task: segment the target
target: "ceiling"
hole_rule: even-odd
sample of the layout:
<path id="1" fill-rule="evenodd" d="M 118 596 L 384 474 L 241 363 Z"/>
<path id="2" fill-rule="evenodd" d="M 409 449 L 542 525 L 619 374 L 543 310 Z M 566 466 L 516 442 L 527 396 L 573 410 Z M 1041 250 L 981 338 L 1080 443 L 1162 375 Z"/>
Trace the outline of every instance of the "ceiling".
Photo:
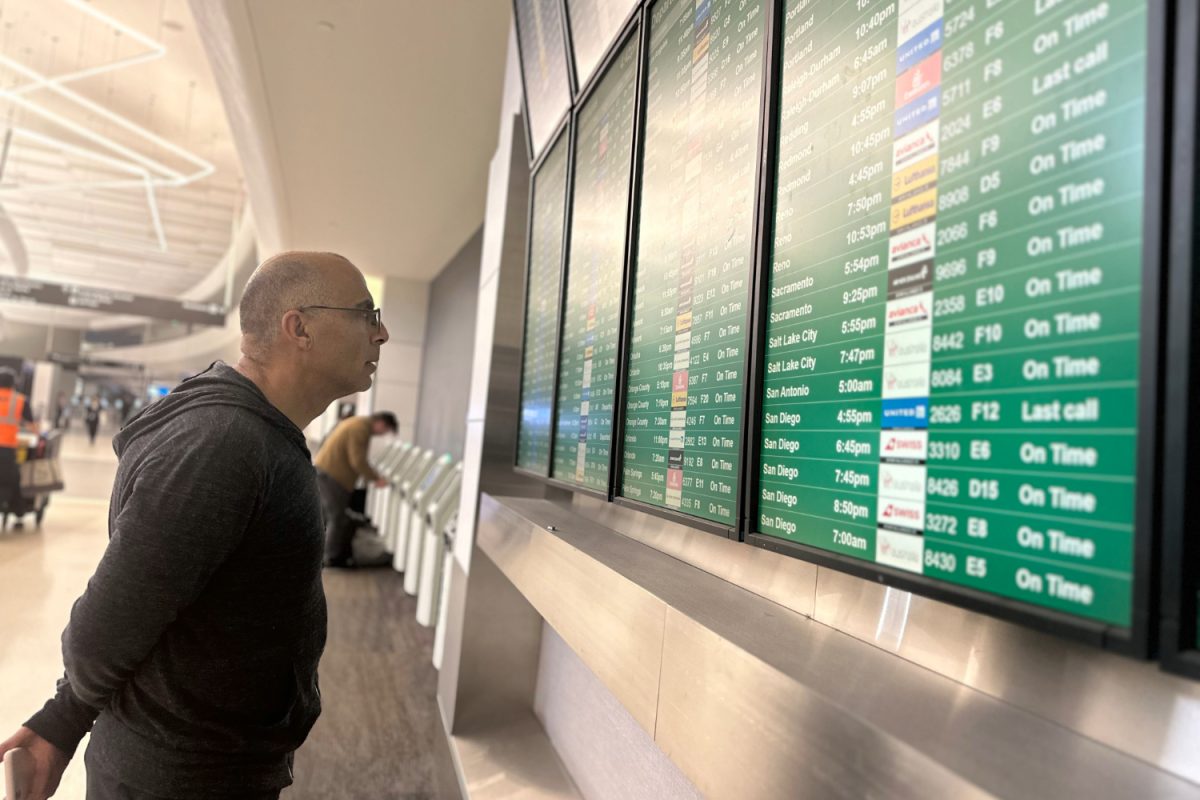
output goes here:
<path id="1" fill-rule="evenodd" d="M 210 51 L 233 43 L 243 64 L 256 60 L 258 76 L 242 72 L 239 81 L 260 80 L 260 125 L 244 130 L 233 123 L 249 184 L 256 184 L 264 162 L 271 177 L 281 232 L 279 247 L 328 250 L 344 253 L 367 273 L 424 280 L 432 279 L 483 223 L 488 166 L 496 147 L 511 8 L 507 0 L 224 0 L 235 30 L 206 38 Z M 248 186 L 259 224 L 272 216 L 257 208 L 260 186 Z M 211 12 L 212 0 L 191 0 L 199 20 Z M 231 120 L 242 115 L 231 109 Z"/>
<path id="2" fill-rule="evenodd" d="M 319 249 L 343 252 L 368 273 L 424 280 L 434 277 L 483 222 L 488 165 L 496 146 L 511 7 L 502 0 L 190 0 L 0 0 L 0 274 L 115 288 L 144 294 L 177 297 L 204 283 L 229 247 L 235 222 L 249 203 L 268 249 Z M 107 317 L 80 311 L 0 303 L 0 314 L 10 319 L 76 327 L 103 324 Z"/>
<path id="3" fill-rule="evenodd" d="M 238 159 L 220 98 L 186 0 L 4 0 L 0 5 L 0 137 L 10 136 L 0 186 L 0 273 L 114 288 L 151 295 L 178 296 L 202 281 L 229 247 L 234 222 L 245 202 Z M 95 315 L 5 308 L 6 316 L 45 313 L 45 321 L 73 325 L 84 324 Z"/>

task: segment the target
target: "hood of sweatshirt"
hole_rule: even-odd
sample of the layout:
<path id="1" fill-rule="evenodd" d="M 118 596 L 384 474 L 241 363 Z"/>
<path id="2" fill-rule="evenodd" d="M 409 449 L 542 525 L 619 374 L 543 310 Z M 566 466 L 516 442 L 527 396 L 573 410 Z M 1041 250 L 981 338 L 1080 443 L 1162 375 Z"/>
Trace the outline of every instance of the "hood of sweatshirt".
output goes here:
<path id="1" fill-rule="evenodd" d="M 269 401 L 259 388 L 249 379 L 225 363 L 217 361 L 204 371 L 184 380 L 166 396 L 148 405 L 126 423 L 113 439 L 113 446 L 118 457 L 137 438 L 156 430 L 180 414 L 192 409 L 207 406 L 221 406 L 241 408 L 252 412 L 276 428 L 307 457 L 311 458 L 303 432 Z"/>

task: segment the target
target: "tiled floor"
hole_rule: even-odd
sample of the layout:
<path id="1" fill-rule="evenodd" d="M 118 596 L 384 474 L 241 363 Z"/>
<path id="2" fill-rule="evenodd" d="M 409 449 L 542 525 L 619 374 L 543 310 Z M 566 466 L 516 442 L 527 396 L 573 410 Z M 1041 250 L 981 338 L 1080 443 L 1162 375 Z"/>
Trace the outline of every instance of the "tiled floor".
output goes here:
<path id="1" fill-rule="evenodd" d="M 296 784 L 282 795 L 285 800 L 427 798 L 444 796 L 436 790 L 431 744 L 441 735 L 435 701 L 436 675 L 429 661 L 433 632 L 414 624 L 414 600 L 403 594 L 400 576 L 388 569 L 357 572 L 326 572 L 326 587 L 330 612 L 329 644 L 320 667 L 325 712 L 296 758 Z M 81 434 L 71 434 L 64 443 L 63 462 L 66 491 L 52 498 L 42 529 L 0 534 L 0 738 L 5 738 L 50 696 L 61 669 L 59 638 L 75 598 L 82 592 L 105 548 L 108 495 L 117 463 L 108 438 L 101 436 L 93 448 Z M 56 798 L 80 800 L 85 796 L 82 757 L 77 757 L 68 769 Z"/>

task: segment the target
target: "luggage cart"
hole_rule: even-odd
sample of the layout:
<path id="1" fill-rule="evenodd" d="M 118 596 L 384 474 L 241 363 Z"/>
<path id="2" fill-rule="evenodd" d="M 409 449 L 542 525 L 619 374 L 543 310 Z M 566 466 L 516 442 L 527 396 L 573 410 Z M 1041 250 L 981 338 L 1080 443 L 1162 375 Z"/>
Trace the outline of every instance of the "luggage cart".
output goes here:
<path id="1" fill-rule="evenodd" d="M 420 555 L 420 574 L 417 596 L 416 621 L 422 626 L 429 627 L 436 621 L 441 590 L 444 549 L 443 531 L 452 516 L 457 514 L 459 502 L 463 464 L 459 462 L 440 494 L 428 505 L 425 516 L 423 539 Z"/>
<path id="2" fill-rule="evenodd" d="M 421 577 L 422 558 L 421 553 L 424 544 L 426 515 L 429 507 L 440 495 L 448 484 L 453 481 L 456 473 L 452 458 L 447 454 L 438 462 L 444 464 L 436 477 L 428 481 L 426 486 L 415 492 L 410 502 L 410 519 L 407 543 L 407 553 L 404 566 L 404 591 L 410 595 L 416 595 Z"/>
<path id="3" fill-rule="evenodd" d="M 64 489 L 60 457 L 62 438 L 61 431 L 53 430 L 39 437 L 32 443 L 26 441 L 17 454 L 19 465 L 21 492 L 26 504 L 26 513 L 34 515 L 35 525 L 40 527 L 52 494 Z M 10 512 L 6 507 L 0 525 L 0 530 L 7 530 Z"/>

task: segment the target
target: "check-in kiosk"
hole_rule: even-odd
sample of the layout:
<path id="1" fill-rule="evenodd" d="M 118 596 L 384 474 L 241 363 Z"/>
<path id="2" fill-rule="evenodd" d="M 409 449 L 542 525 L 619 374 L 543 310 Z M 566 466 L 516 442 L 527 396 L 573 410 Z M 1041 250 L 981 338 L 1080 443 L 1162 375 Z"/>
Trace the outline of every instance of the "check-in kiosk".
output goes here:
<path id="1" fill-rule="evenodd" d="M 419 449 L 410 443 L 402 443 L 392 448 L 376 469 L 379 474 L 387 480 L 387 485 L 376 490 L 374 506 L 370 510 L 370 516 L 380 536 L 384 534 L 389 509 L 393 499 L 393 493 L 396 477 L 408 463 L 419 455 Z"/>
<path id="2" fill-rule="evenodd" d="M 393 500 L 388 517 L 388 550 L 402 559 L 406 556 L 409 498 L 425 481 L 430 473 L 437 467 L 438 461 L 432 448 L 423 451 L 396 483 L 392 493 Z"/>
<path id="3" fill-rule="evenodd" d="M 444 485 L 441 492 L 428 504 L 425 513 L 420 553 L 416 616 L 418 624 L 427 627 L 433 624 L 437 614 L 437 606 L 440 595 L 441 573 L 443 562 L 443 529 L 448 521 L 458 511 L 463 464 L 459 462 Z M 415 563 L 409 572 L 416 569 Z"/>
<path id="4" fill-rule="evenodd" d="M 368 458 L 369 464 L 376 473 L 384 477 L 388 477 L 392 466 L 400 459 L 406 456 L 412 448 L 412 444 L 397 439 L 386 442 L 382 449 L 369 451 Z M 365 512 L 377 527 L 381 524 L 383 512 L 390 486 L 380 487 L 368 484 L 366 492 Z"/>
<path id="5" fill-rule="evenodd" d="M 449 454 L 445 454 L 438 459 L 433 467 L 402 501 L 400 532 L 392 564 L 397 571 L 405 573 L 404 587 L 407 594 L 416 594 L 416 583 L 419 578 L 419 549 L 422 537 L 424 511 L 430 501 L 441 489 L 452 473 L 453 460 Z"/>
<path id="6" fill-rule="evenodd" d="M 386 505 L 383 511 L 379 533 L 384 537 L 387 551 L 394 553 L 398 529 L 399 513 L 402 503 L 402 497 L 412 482 L 433 461 L 433 450 L 423 450 L 417 446 L 413 446 L 406 457 L 398 462 L 389 476 L 389 488 Z"/>
<path id="7" fill-rule="evenodd" d="M 432 653 L 432 664 L 440 671 L 443 661 L 448 614 L 448 598 L 454 558 L 454 546 L 458 517 L 457 513 L 452 513 L 440 533 L 442 540 L 442 559 L 440 573 L 440 584 L 436 589 L 437 597 L 435 638 Z"/>

